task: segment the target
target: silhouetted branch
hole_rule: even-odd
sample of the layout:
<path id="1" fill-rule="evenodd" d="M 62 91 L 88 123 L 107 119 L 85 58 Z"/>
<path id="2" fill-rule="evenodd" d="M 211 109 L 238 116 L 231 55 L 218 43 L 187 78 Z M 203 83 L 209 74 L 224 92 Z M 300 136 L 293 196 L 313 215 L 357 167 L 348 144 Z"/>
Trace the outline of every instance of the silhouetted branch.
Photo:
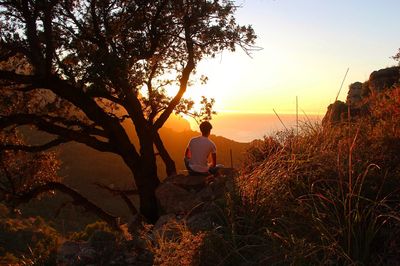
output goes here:
<path id="1" fill-rule="evenodd" d="M 122 105 L 122 101 L 118 98 L 114 96 L 113 96 L 109 93 L 104 92 L 97 90 L 89 90 L 87 93 L 87 94 L 89 97 L 98 98 L 103 98 L 120 105 Z"/>
<path id="2" fill-rule="evenodd" d="M 27 125 L 29 124 L 34 125 L 40 130 L 53 134 L 61 136 L 63 139 L 76 141 L 87 145 L 91 147 L 100 151 L 105 151 L 114 152 L 114 148 L 110 143 L 98 140 L 98 139 L 88 134 L 84 133 L 84 131 L 79 131 L 66 128 L 52 123 L 43 118 L 43 117 L 31 114 L 17 114 L 13 115 L 1 117 L 0 124 L 0 129 L 2 129 L 12 125 Z"/>
<path id="3" fill-rule="evenodd" d="M 167 108 L 161 114 L 154 124 L 156 130 L 162 127 L 168 118 L 180 101 L 187 88 L 187 86 L 191 72 L 195 68 L 194 51 L 194 46 L 191 34 L 190 25 L 190 21 L 189 17 L 185 16 L 184 20 L 185 38 L 186 46 L 188 53 L 188 59 L 187 63 L 182 72 L 182 75 L 180 79 L 180 87 L 178 92 L 170 102 Z"/>
<path id="4" fill-rule="evenodd" d="M 31 190 L 19 195 L 17 199 L 17 205 L 23 203 L 27 202 L 41 194 L 47 192 L 55 190 L 59 191 L 68 195 L 73 199 L 73 203 L 81 206 L 85 208 L 85 210 L 95 214 L 97 216 L 106 222 L 111 227 L 117 230 L 120 230 L 117 217 L 112 215 L 108 213 L 85 197 L 75 190 L 61 183 L 57 182 L 48 182 L 48 183 L 40 185 L 36 187 Z"/>
<path id="5" fill-rule="evenodd" d="M 127 195 L 138 195 L 138 190 L 134 189 L 130 190 L 127 190 L 115 189 L 103 184 L 95 182 L 94 185 L 98 186 L 99 188 L 107 190 L 109 192 L 113 195 L 118 195 L 122 193 L 126 194 Z"/>
<path id="6" fill-rule="evenodd" d="M 132 215 L 134 215 L 138 214 L 138 210 L 137 209 L 127 195 L 123 193 L 120 194 L 122 195 L 120 195 L 122 199 L 123 201 L 124 199 L 124 201 L 128 207 Z"/>
<path id="7" fill-rule="evenodd" d="M 170 176 L 176 174 L 176 166 L 174 161 L 170 156 L 164 145 L 158 132 L 157 131 L 154 135 L 154 142 L 159 153 L 166 166 L 167 177 L 168 176 Z"/>
<path id="8" fill-rule="evenodd" d="M 115 196 L 120 196 L 122 199 L 126 204 L 131 212 L 132 215 L 134 215 L 138 213 L 137 209 L 136 208 L 133 204 L 131 200 L 129 199 L 128 195 L 138 195 L 138 191 L 136 190 L 125 190 L 115 189 L 103 184 L 97 183 L 93 183 L 96 185 L 100 188 L 103 189 L 107 190 L 110 193 Z"/>
<path id="9" fill-rule="evenodd" d="M 73 202 L 71 201 L 66 201 L 68 202 L 64 202 L 61 204 L 60 205 L 56 210 L 54 216 L 54 218 L 57 218 L 60 214 L 63 208 L 64 208 L 69 204 L 73 204 Z"/>
<path id="10" fill-rule="evenodd" d="M 55 139 L 42 145 L 28 146 L 30 145 L 21 145 L 5 144 L 0 146 L 0 150 L 12 150 L 16 151 L 35 152 L 39 152 L 44 151 L 53 147 L 60 145 L 60 144 L 68 142 L 69 141 L 62 138 L 57 138 Z"/>
<path id="11" fill-rule="evenodd" d="M 26 48 L 15 42 L 10 42 L 0 41 L 1 52 L 0 55 L 0 62 L 5 62 L 14 56 L 18 55 L 16 54 L 21 54 L 25 55 L 29 54 L 29 52 Z"/>
<path id="12" fill-rule="evenodd" d="M 35 82 L 35 76 L 29 75 L 16 74 L 14 71 L 10 71 L 0 70 L 0 79 L 11 81 L 21 84 L 31 84 Z"/>

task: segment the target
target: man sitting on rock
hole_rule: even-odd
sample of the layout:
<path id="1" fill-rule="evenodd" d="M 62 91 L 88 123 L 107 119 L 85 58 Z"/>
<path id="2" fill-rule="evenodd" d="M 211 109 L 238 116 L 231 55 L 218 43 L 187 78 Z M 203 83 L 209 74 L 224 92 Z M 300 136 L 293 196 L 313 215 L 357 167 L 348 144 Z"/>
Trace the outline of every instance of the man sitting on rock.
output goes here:
<path id="1" fill-rule="evenodd" d="M 184 159 L 185 165 L 190 175 L 203 175 L 207 176 L 211 174 L 217 175 L 218 168 L 216 164 L 216 145 L 208 138 L 212 129 L 212 125 L 207 121 L 203 121 L 200 125 L 201 136 L 195 137 L 190 140 L 185 152 L 185 157 Z M 209 164 L 208 159 L 211 153 L 211 161 Z"/>

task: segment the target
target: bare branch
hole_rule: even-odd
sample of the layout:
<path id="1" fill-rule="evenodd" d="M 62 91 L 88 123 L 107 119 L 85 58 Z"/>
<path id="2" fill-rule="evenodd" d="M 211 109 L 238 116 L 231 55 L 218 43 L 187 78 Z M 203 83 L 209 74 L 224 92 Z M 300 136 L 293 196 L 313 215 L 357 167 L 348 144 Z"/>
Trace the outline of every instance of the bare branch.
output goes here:
<path id="1" fill-rule="evenodd" d="M 57 138 L 45 144 L 41 145 L 30 146 L 28 145 L 21 145 L 5 144 L 0 146 L 0 151 L 3 150 L 26 151 L 24 152 L 39 152 L 44 151 L 56 146 L 60 145 L 60 144 L 68 142 L 68 141 L 62 138 Z"/>
<path id="2" fill-rule="evenodd" d="M 108 142 L 101 141 L 94 137 L 82 131 L 73 130 L 60 126 L 48 121 L 42 117 L 36 115 L 30 114 L 16 114 L 12 115 L 3 117 L 0 116 L 0 129 L 2 129 L 12 125 L 27 125 L 29 124 L 34 125 L 40 130 L 53 134 L 61 136 L 63 139 L 76 141 L 87 145 L 97 150 L 102 151 L 115 152 L 114 147 Z"/>
<path id="3" fill-rule="evenodd" d="M 11 81 L 21 84 L 33 84 L 37 82 L 37 80 L 35 80 L 35 76 L 29 75 L 16 74 L 14 71 L 10 71 L 0 70 L 0 79 Z M 37 87 L 40 87 L 39 83 L 38 85 L 37 83 Z"/>
<path id="4" fill-rule="evenodd" d="M 154 142 L 159 153 L 166 166 L 167 177 L 175 174 L 177 173 L 175 163 L 172 158 L 171 158 L 162 141 L 160 136 L 157 131 L 154 135 Z"/>
<path id="5" fill-rule="evenodd" d="M 125 190 L 115 189 L 103 184 L 97 183 L 95 183 L 99 188 L 107 190 L 110 193 L 115 196 L 120 196 L 121 198 L 126 204 L 131 212 L 132 215 L 134 215 L 138 213 L 137 209 L 129 198 L 128 195 L 138 195 L 138 191 L 136 190 Z"/>
<path id="6" fill-rule="evenodd" d="M 38 186 L 24 193 L 17 196 L 17 205 L 27 202 L 41 194 L 47 192 L 55 190 L 59 191 L 68 195 L 74 200 L 74 204 L 82 206 L 86 209 L 85 210 L 93 213 L 106 222 L 113 228 L 117 230 L 120 230 L 117 217 L 112 215 L 108 213 L 88 199 L 81 194 L 77 191 L 69 187 L 64 184 L 57 182 L 49 182 Z"/>
<path id="7" fill-rule="evenodd" d="M 118 195 L 122 193 L 126 195 L 138 195 L 138 190 L 135 189 L 129 190 L 115 189 L 103 184 L 99 183 L 96 182 L 95 185 L 102 189 L 106 190 L 113 195 Z"/>

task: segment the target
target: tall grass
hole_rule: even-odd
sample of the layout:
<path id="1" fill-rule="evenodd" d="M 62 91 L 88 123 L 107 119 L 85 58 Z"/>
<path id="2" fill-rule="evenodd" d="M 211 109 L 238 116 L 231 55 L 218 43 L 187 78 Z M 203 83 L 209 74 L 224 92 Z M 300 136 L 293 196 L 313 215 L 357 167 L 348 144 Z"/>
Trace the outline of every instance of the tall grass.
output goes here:
<path id="1" fill-rule="evenodd" d="M 226 200 L 215 206 L 215 229 L 204 234 L 197 264 L 202 265 L 393 265 L 400 264 L 400 105 L 400 88 L 396 88 L 379 95 L 373 95 L 369 101 L 369 115 L 355 119 L 351 117 L 341 124 L 328 126 L 307 123 L 303 124 L 300 133 L 295 135 L 292 131 L 281 132 L 273 137 L 267 137 L 262 141 L 254 142 L 249 150 L 240 175 L 235 178 L 234 187 L 226 196 Z"/>

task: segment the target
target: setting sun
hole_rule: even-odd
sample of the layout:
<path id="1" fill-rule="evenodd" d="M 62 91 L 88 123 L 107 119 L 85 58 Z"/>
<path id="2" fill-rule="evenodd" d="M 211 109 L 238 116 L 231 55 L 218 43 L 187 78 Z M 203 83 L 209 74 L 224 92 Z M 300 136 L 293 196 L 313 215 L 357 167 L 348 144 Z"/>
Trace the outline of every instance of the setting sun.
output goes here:
<path id="1" fill-rule="evenodd" d="M 0 265 L 184 265 L 188 266 L 285 265 L 400 265 L 400 69 L 399 0 L 159 0 L 28 0 L 0 0 Z"/>
<path id="2" fill-rule="evenodd" d="M 254 51 L 249 58 L 238 46 L 236 53 L 224 52 L 215 58 L 202 60 L 197 67 L 197 75 L 194 80 L 200 75 L 208 76 L 208 84 L 202 85 L 197 82 L 187 89 L 185 96 L 198 101 L 203 96 L 216 99 L 215 110 L 220 113 L 228 112 L 251 113 L 273 113 L 273 107 L 281 113 L 296 113 L 296 95 L 299 100 L 299 106 L 306 114 L 324 115 L 328 105 L 334 101 L 348 67 L 349 71 L 339 95 L 340 100 L 346 100 L 348 85 L 357 81 L 364 82 L 369 78 L 369 74 L 376 69 L 388 67 L 397 64 L 391 57 L 395 55 L 400 42 L 400 37 L 396 34 L 399 3 L 395 1 L 374 2 L 370 1 L 357 2 L 337 1 L 328 3 L 314 0 L 297 2 L 279 1 L 235 1 L 241 6 L 238 10 L 238 22 L 252 24 L 258 34 L 256 45 L 262 50 Z"/>

